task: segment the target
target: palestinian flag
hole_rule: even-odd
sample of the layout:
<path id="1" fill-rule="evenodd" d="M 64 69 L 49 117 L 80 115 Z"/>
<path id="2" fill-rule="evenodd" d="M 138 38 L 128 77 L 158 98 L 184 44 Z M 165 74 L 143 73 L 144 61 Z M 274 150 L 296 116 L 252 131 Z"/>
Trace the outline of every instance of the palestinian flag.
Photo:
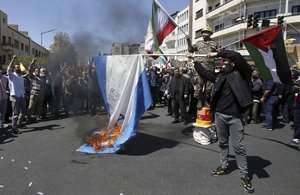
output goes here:
<path id="1" fill-rule="evenodd" d="M 268 29 L 248 37 L 242 40 L 251 57 L 255 63 L 258 69 L 263 80 L 272 80 L 275 82 L 286 84 L 292 84 L 292 78 L 290 69 L 286 53 L 282 32 L 282 28 L 281 24 L 276 26 Z"/>
<path id="2" fill-rule="evenodd" d="M 159 47 L 162 43 L 165 38 L 176 28 L 176 24 L 175 23 L 171 17 L 159 3 L 157 0 L 153 0 L 152 7 L 152 15 L 151 15 L 146 35 L 145 36 L 145 49 L 149 54 L 156 53 L 162 53 Z"/>

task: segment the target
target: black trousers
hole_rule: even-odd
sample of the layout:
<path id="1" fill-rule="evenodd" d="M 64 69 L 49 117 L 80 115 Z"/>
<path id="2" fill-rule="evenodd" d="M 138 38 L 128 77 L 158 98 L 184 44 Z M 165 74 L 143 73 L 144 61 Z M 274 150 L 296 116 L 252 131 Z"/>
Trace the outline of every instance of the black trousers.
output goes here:
<path id="1" fill-rule="evenodd" d="M 181 97 L 179 95 L 175 95 L 175 97 L 173 97 L 172 101 L 174 116 L 175 116 L 175 120 L 180 118 L 179 117 L 181 114 L 181 119 L 184 120 L 186 120 L 186 104 L 183 98 L 182 100 Z M 180 115 L 179 112 L 179 108 L 180 110 Z"/>

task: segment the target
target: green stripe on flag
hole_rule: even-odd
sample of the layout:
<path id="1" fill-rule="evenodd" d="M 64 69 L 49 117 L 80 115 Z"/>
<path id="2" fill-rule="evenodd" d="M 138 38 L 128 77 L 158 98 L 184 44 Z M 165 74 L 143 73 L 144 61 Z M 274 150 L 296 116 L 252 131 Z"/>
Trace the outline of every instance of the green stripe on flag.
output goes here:
<path id="1" fill-rule="evenodd" d="M 271 73 L 269 69 L 265 63 L 263 56 L 262 56 L 257 47 L 253 45 L 247 41 L 244 41 L 243 43 L 248 51 L 251 57 L 255 63 L 260 73 L 261 78 L 264 80 L 272 80 L 273 78 Z"/>

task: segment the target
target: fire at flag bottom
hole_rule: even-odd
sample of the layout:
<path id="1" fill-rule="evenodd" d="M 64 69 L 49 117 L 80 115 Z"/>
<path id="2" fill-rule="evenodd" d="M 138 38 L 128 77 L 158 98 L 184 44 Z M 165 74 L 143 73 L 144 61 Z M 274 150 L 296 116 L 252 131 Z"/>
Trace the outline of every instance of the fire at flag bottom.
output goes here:
<path id="1" fill-rule="evenodd" d="M 145 113 L 152 103 L 152 99 L 146 74 L 145 65 L 142 55 L 123 55 L 117 56 L 98 56 L 93 58 L 93 62 L 96 68 L 97 76 L 99 84 L 109 117 L 109 122 L 107 128 L 99 129 L 91 136 L 87 136 L 85 140 L 87 142 L 75 151 L 79 152 L 90 153 L 114 153 L 121 149 L 123 144 L 124 144 L 134 136 L 136 135 L 139 121 L 143 114 Z"/>

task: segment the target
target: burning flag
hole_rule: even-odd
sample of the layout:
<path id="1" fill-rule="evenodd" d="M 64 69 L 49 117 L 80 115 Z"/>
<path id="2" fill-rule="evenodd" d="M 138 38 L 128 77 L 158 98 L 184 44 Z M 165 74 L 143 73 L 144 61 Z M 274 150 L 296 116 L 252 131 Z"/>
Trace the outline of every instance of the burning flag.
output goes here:
<path id="1" fill-rule="evenodd" d="M 145 49 L 149 54 L 156 53 L 162 53 L 159 47 L 162 43 L 165 38 L 175 29 L 177 25 L 176 24 L 171 17 L 159 3 L 157 0 L 153 0 L 152 7 L 152 13 L 148 26 L 147 32 L 145 36 Z"/>
<path id="2" fill-rule="evenodd" d="M 273 81 L 285 84 L 292 84 L 292 80 L 291 73 L 287 57 L 284 43 L 282 33 L 282 28 L 281 24 L 276 26 L 268 29 L 248 37 L 242 40 L 247 49 L 256 65 L 260 73 L 263 80 L 275 80 Z"/>
<path id="3" fill-rule="evenodd" d="M 122 145 L 132 137 L 136 135 L 139 120 L 152 103 L 152 99 L 146 74 L 143 59 L 141 55 L 122 55 L 117 56 L 99 56 L 92 58 L 96 68 L 98 80 L 105 104 L 110 117 L 108 127 L 97 132 L 92 136 L 86 138 L 86 143 L 76 151 L 88 153 L 113 153 L 121 149 Z"/>

